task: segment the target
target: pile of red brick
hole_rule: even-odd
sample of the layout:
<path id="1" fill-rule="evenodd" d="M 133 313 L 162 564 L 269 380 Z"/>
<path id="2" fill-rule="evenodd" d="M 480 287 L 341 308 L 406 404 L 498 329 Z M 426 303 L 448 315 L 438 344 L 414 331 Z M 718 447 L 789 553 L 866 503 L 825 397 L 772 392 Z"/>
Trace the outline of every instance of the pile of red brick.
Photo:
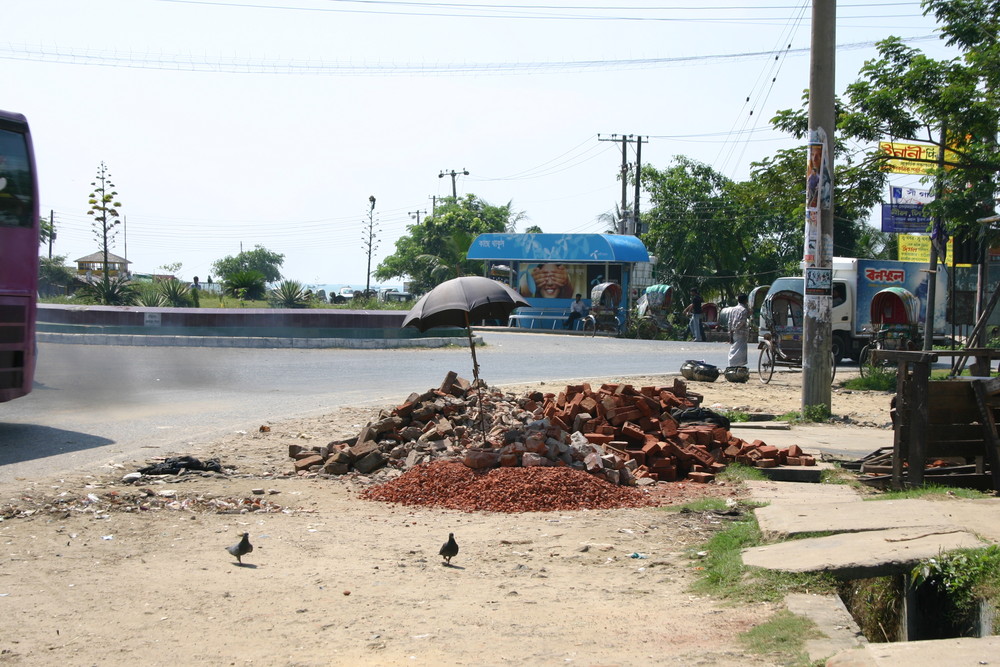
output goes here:
<path id="1" fill-rule="evenodd" d="M 605 384 L 596 389 L 589 384 L 572 385 L 557 394 L 537 392 L 516 396 L 483 386 L 476 389 L 452 372 L 438 389 L 410 395 L 404 403 L 365 426 L 358 435 L 307 450 L 295 444 L 289 450 L 297 471 L 336 475 L 352 472 L 366 474 L 387 466 L 400 471 L 435 461 L 459 461 L 475 471 L 495 468 L 564 466 L 587 472 L 614 484 L 627 485 L 683 479 L 707 483 L 732 460 L 762 468 L 780 465 L 813 465 L 814 459 L 802 455 L 798 447 L 779 450 L 758 440 L 750 443 L 733 436 L 725 427 L 705 422 L 685 423 L 670 416 L 675 410 L 699 407 L 704 397 L 688 390 L 683 380 L 675 379 L 672 387 L 634 387 L 627 384 Z"/>

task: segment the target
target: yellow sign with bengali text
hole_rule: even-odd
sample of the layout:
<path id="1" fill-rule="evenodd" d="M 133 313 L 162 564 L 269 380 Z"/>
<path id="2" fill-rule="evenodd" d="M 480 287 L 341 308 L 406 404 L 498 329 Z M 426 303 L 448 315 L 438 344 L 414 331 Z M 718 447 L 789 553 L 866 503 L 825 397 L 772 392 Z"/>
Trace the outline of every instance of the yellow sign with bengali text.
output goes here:
<path id="1" fill-rule="evenodd" d="M 903 174 L 923 175 L 929 173 L 935 168 L 939 153 L 939 147 L 934 145 L 892 142 L 882 141 L 879 145 L 879 150 L 891 156 L 885 163 L 884 170 L 892 173 Z"/>
<path id="2" fill-rule="evenodd" d="M 898 234 L 898 261 L 929 263 L 930 259 L 931 238 L 927 235 Z M 954 247 L 954 238 L 949 238 L 947 245 L 947 255 L 944 259 L 939 257 L 939 261 L 949 266 Z M 960 264 L 956 266 L 970 266 L 966 264 Z"/>

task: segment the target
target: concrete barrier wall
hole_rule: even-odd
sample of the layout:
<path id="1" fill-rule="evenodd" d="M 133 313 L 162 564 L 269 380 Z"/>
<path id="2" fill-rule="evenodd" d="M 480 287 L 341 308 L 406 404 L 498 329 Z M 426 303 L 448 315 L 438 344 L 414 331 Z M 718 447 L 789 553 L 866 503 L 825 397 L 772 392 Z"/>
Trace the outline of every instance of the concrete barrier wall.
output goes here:
<path id="1" fill-rule="evenodd" d="M 423 334 L 412 328 L 399 328 L 408 311 L 382 311 L 323 309 L 273 309 L 163 308 L 120 306 L 82 306 L 58 304 L 38 304 L 37 329 L 39 333 L 62 334 L 89 334 L 143 336 L 181 336 L 273 338 L 397 339 L 465 337 L 463 329 L 437 329 Z"/>

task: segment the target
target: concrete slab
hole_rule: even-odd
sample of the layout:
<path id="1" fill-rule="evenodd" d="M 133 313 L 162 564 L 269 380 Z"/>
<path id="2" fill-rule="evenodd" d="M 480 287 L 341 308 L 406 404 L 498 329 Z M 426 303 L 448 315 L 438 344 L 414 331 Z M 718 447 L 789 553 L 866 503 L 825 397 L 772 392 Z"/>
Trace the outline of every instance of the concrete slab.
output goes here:
<path id="1" fill-rule="evenodd" d="M 803 616 L 813 621 L 825 637 L 806 640 L 805 647 L 811 661 L 817 661 L 837 654 L 841 652 L 866 645 L 867 641 L 857 624 L 846 608 L 840 597 L 836 595 L 797 594 L 786 595 L 785 603 L 788 610 L 796 615 Z"/>
<path id="2" fill-rule="evenodd" d="M 862 502 L 862 497 L 855 492 L 852 487 L 842 484 L 821 484 L 770 481 L 745 481 L 751 499 L 758 502 L 764 502 L 786 506 L 797 507 L 804 503 L 811 504 L 825 502 Z"/>
<path id="3" fill-rule="evenodd" d="M 857 502 L 853 499 L 831 505 L 826 495 L 816 500 L 796 502 L 792 505 L 776 503 L 754 510 L 763 533 L 769 537 L 786 537 L 808 532 L 852 532 L 934 525 L 949 525 L 961 528 L 995 543 L 1000 543 L 1000 498 L 974 500 L 960 499 L 934 500 L 913 499 Z M 814 485 L 818 493 L 832 493 L 819 490 L 826 485 Z"/>
<path id="4" fill-rule="evenodd" d="M 869 644 L 862 648 L 839 653 L 825 663 L 827 667 L 896 667 L 901 664 L 910 667 L 961 667 L 997 664 L 1000 653 L 1000 637 L 992 636 L 981 638 L 964 638 L 910 642 Z"/>
<path id="5" fill-rule="evenodd" d="M 756 429 L 743 427 L 742 423 L 732 423 L 730 431 L 737 437 L 750 441 L 761 439 L 769 445 L 783 448 L 793 444 L 798 445 L 810 453 L 822 453 L 848 459 L 857 459 L 882 447 L 890 447 L 893 443 L 893 433 L 891 429 L 867 428 L 846 425 L 826 424 L 794 425 L 790 430 L 777 430 L 762 432 Z"/>
<path id="6" fill-rule="evenodd" d="M 811 466 L 790 466 L 784 465 L 773 468 L 757 468 L 760 472 L 771 480 L 783 482 L 802 483 L 808 483 L 817 484 L 821 482 L 823 470 L 833 468 L 832 464 L 817 461 L 817 465 Z"/>
<path id="7" fill-rule="evenodd" d="M 950 525 L 912 527 L 856 533 L 843 533 L 824 537 L 803 539 L 746 549 L 741 553 L 744 564 L 783 572 L 829 572 L 845 579 L 856 579 L 891 575 L 909 571 L 921 560 L 934 557 L 945 551 L 986 546 L 976 535 Z"/>
<path id="8" fill-rule="evenodd" d="M 777 504 L 754 510 L 761 529 L 765 536 L 785 538 L 803 533 L 822 532 L 854 532 L 896 528 L 952 524 L 952 516 L 941 502 L 915 499 L 907 500 L 868 501 L 860 503 L 852 501 L 833 504 L 826 502 L 805 502 L 790 506 Z"/>

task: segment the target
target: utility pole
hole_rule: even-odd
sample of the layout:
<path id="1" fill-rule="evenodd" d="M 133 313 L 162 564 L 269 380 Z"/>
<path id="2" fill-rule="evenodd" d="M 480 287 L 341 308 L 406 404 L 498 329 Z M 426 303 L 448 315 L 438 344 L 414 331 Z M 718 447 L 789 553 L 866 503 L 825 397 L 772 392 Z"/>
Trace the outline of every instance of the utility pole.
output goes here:
<path id="1" fill-rule="evenodd" d="M 640 179 L 639 172 L 640 168 L 641 144 L 648 143 L 648 139 L 643 140 L 641 136 L 633 135 L 621 135 L 613 134 L 608 138 L 604 138 L 598 135 L 598 141 L 621 141 L 622 161 L 620 175 L 622 186 L 620 217 L 618 224 L 618 234 L 630 233 L 634 235 L 638 232 L 638 207 L 640 187 Z M 627 147 L 629 143 L 636 143 L 636 158 L 635 194 L 634 209 L 630 211 L 627 200 L 627 178 L 630 166 L 627 159 Z M 633 222 L 631 232 L 626 228 L 626 216 L 630 216 Z"/>
<path id="2" fill-rule="evenodd" d="M 939 211 L 935 218 L 934 231 L 930 245 L 929 256 L 929 267 L 927 277 L 928 282 L 926 295 L 927 301 L 926 314 L 924 326 L 924 336 L 922 350 L 929 353 L 933 346 L 934 316 L 936 303 L 937 266 L 939 258 L 939 252 L 938 243 L 942 245 L 943 257 L 947 258 L 947 240 L 943 237 L 944 229 L 943 218 Z M 942 125 L 940 132 L 940 145 L 937 165 L 939 170 L 943 168 L 946 148 L 947 132 L 946 126 Z M 936 198 L 942 201 L 944 193 L 942 176 L 938 175 L 935 188 Z"/>
<path id="3" fill-rule="evenodd" d="M 828 413 L 831 407 L 832 343 L 833 195 L 833 149 L 835 138 L 835 44 L 836 0 L 812 0 L 811 52 L 808 113 L 809 139 L 807 165 L 807 202 L 805 222 L 803 328 L 803 375 L 802 402 L 803 414 L 809 406 L 824 406 Z"/>
<path id="4" fill-rule="evenodd" d="M 50 230 L 48 248 L 48 259 L 52 260 L 53 244 L 56 237 L 56 233 L 54 225 L 54 210 L 50 210 Z"/>
<path id="5" fill-rule="evenodd" d="M 368 220 L 363 230 L 362 240 L 367 252 L 367 263 L 365 296 L 367 297 L 370 290 L 371 264 L 372 256 L 375 249 L 377 249 L 377 237 L 376 239 L 377 226 L 373 214 L 376 202 L 374 195 L 369 196 L 370 207 L 368 214 Z"/>
<path id="6" fill-rule="evenodd" d="M 436 217 L 436 203 L 437 199 L 436 195 L 433 195 L 428 198 L 432 199 L 432 211 L 431 213 L 432 217 Z"/>
<path id="7" fill-rule="evenodd" d="M 457 172 L 453 170 L 449 172 L 445 171 L 441 171 L 439 174 L 439 178 L 442 178 L 447 175 L 450 175 L 452 180 L 452 186 L 453 198 L 457 200 L 456 175 L 461 174 L 467 176 L 471 174 L 464 167 L 461 172 Z"/>
<path id="8" fill-rule="evenodd" d="M 408 213 L 409 216 L 416 219 L 416 224 L 419 225 L 420 223 L 420 216 L 422 212 L 425 216 L 427 214 L 427 210 L 421 211 L 417 210 L 419 211 L 409 212 Z"/>

